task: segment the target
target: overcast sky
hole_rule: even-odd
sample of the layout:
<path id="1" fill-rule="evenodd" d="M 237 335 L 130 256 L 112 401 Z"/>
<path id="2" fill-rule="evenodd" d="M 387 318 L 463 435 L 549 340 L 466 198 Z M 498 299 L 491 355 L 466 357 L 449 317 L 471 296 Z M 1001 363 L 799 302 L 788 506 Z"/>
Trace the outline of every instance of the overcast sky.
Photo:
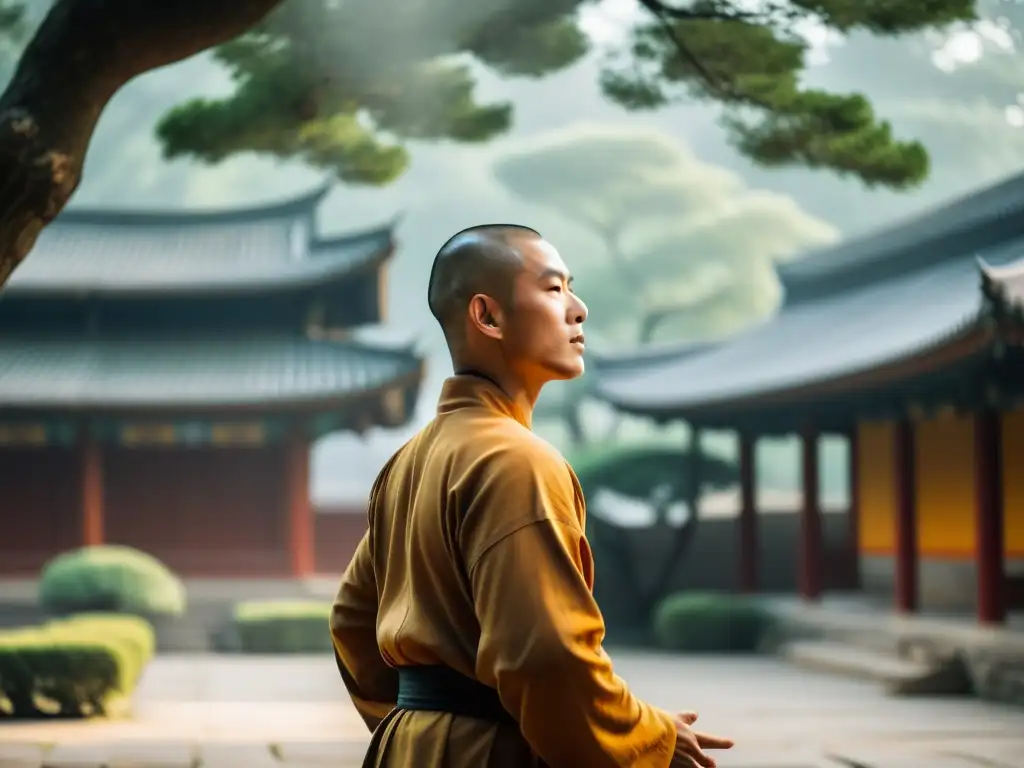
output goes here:
<path id="1" fill-rule="evenodd" d="M 652 114 L 630 114 L 605 101 L 597 89 L 597 63 L 589 59 L 560 74 L 538 81 L 503 81 L 481 72 L 481 98 L 510 99 L 515 105 L 515 126 L 509 137 L 486 146 L 415 145 L 411 170 L 395 184 L 383 189 L 336 187 L 321 211 L 319 226 L 328 235 L 383 222 L 404 211 L 399 233 L 401 244 L 390 273 L 390 319 L 384 334 L 391 338 L 418 338 L 430 357 L 430 374 L 421 400 L 416 427 L 430 417 L 441 380 L 450 372 L 439 336 L 428 321 L 424 289 L 431 259 L 438 246 L 459 228 L 485 221 L 517 221 L 541 228 L 560 249 L 573 270 L 582 277 L 602 264 L 599 242 L 585 229 L 564 218 L 553 206 L 510 192 L 495 180 L 493 165 L 511 153 L 522 152 L 557 135 L 605 131 L 627 137 L 631 133 L 676 146 L 690 190 L 711 195 L 724 179 L 734 179 L 742 194 L 769 197 L 787 211 L 789 230 L 767 216 L 749 218 L 747 240 L 754 242 L 786 232 L 793 248 L 863 232 L 1024 168 L 1024 105 L 1007 83 L 1024 83 L 1022 59 L 1004 30 L 992 22 L 941 45 L 934 39 L 840 41 L 811 30 L 817 45 L 812 83 L 865 92 L 901 134 L 922 138 L 932 152 L 933 172 L 925 187 L 903 195 L 864 189 L 860 184 L 822 172 L 757 169 L 726 144 L 712 107 L 681 105 Z M 204 55 L 138 78 L 117 95 L 102 118 L 74 205 L 117 207 L 211 207 L 242 206 L 289 197 L 322 182 L 322 173 L 245 155 L 209 168 L 187 161 L 163 162 L 151 128 L 166 108 L 191 96 L 224 93 L 230 85 L 224 73 Z M 329 437 L 315 454 L 314 495 L 320 498 L 362 497 L 385 458 L 410 431 L 372 436 L 368 446 L 352 437 Z M 608 0 L 587 13 L 587 30 L 603 40 L 615 35 L 636 7 L 634 0 Z M 967 82 L 948 73 L 966 65 L 975 76 Z"/>

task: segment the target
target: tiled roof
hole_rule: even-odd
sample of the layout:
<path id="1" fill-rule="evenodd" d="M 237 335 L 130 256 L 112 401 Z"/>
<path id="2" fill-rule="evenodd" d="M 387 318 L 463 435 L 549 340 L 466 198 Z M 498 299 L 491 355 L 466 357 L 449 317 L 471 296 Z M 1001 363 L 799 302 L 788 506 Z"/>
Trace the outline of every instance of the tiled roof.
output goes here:
<path id="1" fill-rule="evenodd" d="M 599 370 L 594 390 L 598 397 L 627 410 L 645 411 L 697 409 L 830 380 L 907 358 L 943 341 L 977 319 L 982 308 L 981 276 L 975 254 L 968 254 L 892 280 L 871 284 L 817 301 L 785 306 L 774 318 L 711 349 L 695 353 L 683 350 L 674 357 L 626 366 L 621 360 L 616 370 Z M 1024 240 L 1019 240 L 983 254 L 986 263 L 996 266 L 1008 264 L 1024 256 Z"/>
<path id="2" fill-rule="evenodd" d="M 201 338 L 141 339 L 0 338 L 0 407 L 55 408 L 206 407 L 311 403 L 366 393 L 397 382 L 417 377 L 422 363 L 411 351 L 380 349 L 352 342 L 343 343 L 286 337 Z"/>
<path id="3" fill-rule="evenodd" d="M 1000 183 L 966 195 L 894 226 L 826 248 L 780 266 L 778 272 L 789 300 L 813 299 L 822 293 L 840 291 L 853 282 L 863 283 L 888 278 L 929 265 L 942 258 L 958 256 L 965 248 L 982 249 L 1024 234 L 1024 173 L 1018 173 Z"/>
<path id="4" fill-rule="evenodd" d="M 304 285 L 343 275 L 387 254 L 392 246 L 392 224 L 349 236 L 320 240 L 314 231 L 315 206 L 323 195 L 319 192 L 300 199 L 260 208 L 204 213 L 100 211 L 67 211 L 42 232 L 32 253 L 13 274 L 5 291 L 14 294 L 106 294 L 148 292 L 185 292 L 250 290 L 262 287 Z"/>

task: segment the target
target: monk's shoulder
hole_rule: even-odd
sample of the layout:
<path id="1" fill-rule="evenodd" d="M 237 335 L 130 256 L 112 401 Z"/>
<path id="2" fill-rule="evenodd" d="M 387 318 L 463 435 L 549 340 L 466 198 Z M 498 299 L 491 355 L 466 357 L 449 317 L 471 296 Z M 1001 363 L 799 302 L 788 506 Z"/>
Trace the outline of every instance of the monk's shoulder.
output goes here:
<path id="1" fill-rule="evenodd" d="M 516 422 L 501 426 L 500 437 L 481 449 L 478 466 L 482 482 L 502 487 L 501 495 L 506 498 L 518 498 L 522 504 L 535 498 L 539 503 L 535 510 L 566 521 L 578 521 L 581 496 L 575 476 L 562 454 L 548 442 Z"/>
<path id="2" fill-rule="evenodd" d="M 492 468 L 510 471 L 523 471 L 532 469 L 551 476 L 551 480 L 562 482 L 569 480 L 566 472 L 568 465 L 561 453 L 551 444 L 520 424 L 505 418 L 495 431 L 495 439 L 487 446 L 482 446 L 481 455 Z"/>

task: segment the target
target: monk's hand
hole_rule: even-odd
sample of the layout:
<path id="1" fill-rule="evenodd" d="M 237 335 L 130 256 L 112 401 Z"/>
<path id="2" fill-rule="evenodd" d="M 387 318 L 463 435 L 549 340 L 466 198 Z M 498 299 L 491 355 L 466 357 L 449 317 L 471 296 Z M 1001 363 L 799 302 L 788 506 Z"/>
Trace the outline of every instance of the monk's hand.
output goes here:
<path id="1" fill-rule="evenodd" d="M 691 726 L 697 719 L 698 715 L 694 712 L 679 713 L 675 718 L 677 736 L 674 754 L 669 768 L 716 768 L 716 761 L 704 751 L 711 749 L 730 749 L 734 743 L 731 739 L 694 731 Z"/>

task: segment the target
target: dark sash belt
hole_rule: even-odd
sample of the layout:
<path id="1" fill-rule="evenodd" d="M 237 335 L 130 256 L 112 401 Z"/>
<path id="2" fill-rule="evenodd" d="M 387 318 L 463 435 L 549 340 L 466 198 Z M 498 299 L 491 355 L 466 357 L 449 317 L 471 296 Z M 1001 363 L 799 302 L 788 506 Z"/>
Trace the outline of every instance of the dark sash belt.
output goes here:
<path id="1" fill-rule="evenodd" d="M 465 676 L 446 666 L 409 666 L 397 668 L 399 684 L 397 708 L 403 710 L 440 712 L 513 725 L 517 725 L 516 721 L 503 706 L 496 690 Z"/>

